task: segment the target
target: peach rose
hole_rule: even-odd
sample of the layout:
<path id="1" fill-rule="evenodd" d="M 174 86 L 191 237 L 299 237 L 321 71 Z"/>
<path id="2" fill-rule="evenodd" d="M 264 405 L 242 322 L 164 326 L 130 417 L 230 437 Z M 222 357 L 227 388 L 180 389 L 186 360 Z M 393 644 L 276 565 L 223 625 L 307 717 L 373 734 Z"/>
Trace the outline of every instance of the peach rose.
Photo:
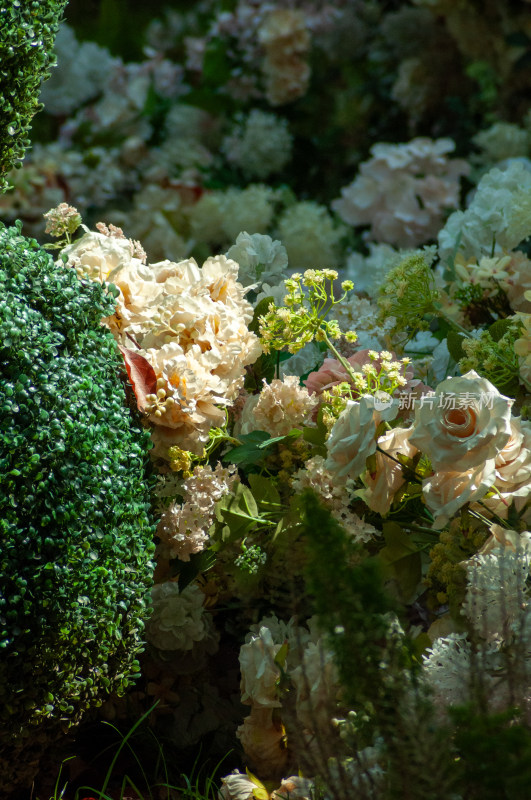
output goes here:
<path id="1" fill-rule="evenodd" d="M 385 453 L 376 452 L 376 470 L 372 473 L 368 471 L 361 477 L 366 488 L 359 490 L 356 494 L 366 502 L 370 509 L 382 515 L 388 513 L 395 494 L 405 481 L 401 465 L 388 456 L 396 458 L 399 453 L 411 457 L 417 452 L 417 448 L 410 444 L 409 438 L 412 432 L 413 428 L 395 428 L 378 439 L 378 448 Z"/>
<path id="2" fill-rule="evenodd" d="M 439 384 L 434 394 L 425 396 L 422 403 L 415 410 L 414 430 L 410 438 L 411 443 L 430 457 L 434 470 L 459 472 L 476 471 L 478 467 L 497 457 L 507 444 L 511 436 L 511 410 L 512 400 L 500 394 L 494 385 L 472 370 L 461 377 L 448 378 Z"/>

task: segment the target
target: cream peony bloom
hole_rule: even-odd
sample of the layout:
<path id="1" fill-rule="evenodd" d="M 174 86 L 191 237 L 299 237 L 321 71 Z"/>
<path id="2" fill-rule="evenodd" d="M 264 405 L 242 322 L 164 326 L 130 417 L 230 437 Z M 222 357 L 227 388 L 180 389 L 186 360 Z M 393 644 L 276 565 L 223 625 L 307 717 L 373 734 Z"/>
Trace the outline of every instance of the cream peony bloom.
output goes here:
<path id="1" fill-rule="evenodd" d="M 348 478 L 356 478 L 364 471 L 367 458 L 376 452 L 376 428 L 382 420 L 390 421 L 395 418 L 398 412 L 398 404 L 394 403 L 390 404 L 386 407 L 377 409 L 378 405 L 383 405 L 369 395 L 364 395 L 357 401 L 347 401 L 346 407 L 340 415 L 334 425 L 326 444 L 328 454 L 325 464 L 325 468 L 330 471 L 335 479 L 340 479 L 344 481 Z"/>
<path id="2" fill-rule="evenodd" d="M 110 236 L 89 230 L 86 226 L 82 226 L 86 232 L 81 238 L 61 250 L 61 262 L 66 258 L 65 266 L 74 268 L 78 274 L 80 278 L 103 282 L 109 281 L 109 274 L 119 266 L 128 265 L 134 260 L 137 269 L 146 269 L 139 258 L 134 259 L 134 244 L 128 239 L 116 236 Z"/>
<path id="3" fill-rule="evenodd" d="M 427 506 L 435 515 L 434 527 L 438 529 L 443 527 L 450 518 L 467 502 L 472 502 L 482 499 L 491 487 L 495 476 L 495 468 L 494 459 L 490 459 L 486 463 L 462 472 L 453 470 L 439 471 L 423 481 L 423 492 Z"/>
<path id="4" fill-rule="evenodd" d="M 414 429 L 409 441 L 429 457 L 435 470 L 451 470 L 455 473 L 474 470 L 499 454 L 509 441 L 511 434 L 511 406 L 513 401 L 499 393 L 494 385 L 472 370 L 460 377 L 449 378 L 441 382 L 432 396 L 425 396 L 424 401 L 415 410 Z"/>
<path id="5" fill-rule="evenodd" d="M 399 453 L 412 458 L 418 450 L 409 441 L 413 428 L 394 428 L 378 439 L 378 448 L 385 453 L 376 452 L 376 467 L 374 472 L 366 471 L 361 477 L 366 488 L 357 491 L 356 495 L 360 497 L 366 502 L 370 509 L 380 514 L 386 514 L 390 509 L 395 494 L 405 481 L 401 465 L 395 459 Z"/>

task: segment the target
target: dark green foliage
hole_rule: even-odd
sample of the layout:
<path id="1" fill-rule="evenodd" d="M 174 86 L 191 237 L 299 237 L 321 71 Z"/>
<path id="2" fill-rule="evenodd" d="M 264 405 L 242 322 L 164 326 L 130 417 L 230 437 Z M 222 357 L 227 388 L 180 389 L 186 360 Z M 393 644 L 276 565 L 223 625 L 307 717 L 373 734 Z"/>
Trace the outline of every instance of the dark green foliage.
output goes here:
<path id="1" fill-rule="evenodd" d="M 32 118 L 41 106 L 38 101 L 41 82 L 48 74 L 54 58 L 52 51 L 58 25 L 68 0 L 0 0 L 0 193 L 7 188 L 6 173 L 24 157 L 24 152 L 29 145 L 28 134 Z"/>
<path id="2" fill-rule="evenodd" d="M 481 714 L 473 706 L 450 710 L 451 716 L 456 726 L 455 743 L 460 755 L 459 762 L 462 775 L 461 787 L 463 796 L 470 800 L 521 800 L 531 793 L 531 730 L 517 718 L 520 716 L 512 711 L 489 715 Z"/>
<path id="3" fill-rule="evenodd" d="M 54 265 L 52 257 L 35 242 L 21 236 L 18 228 L 0 228 L 0 773 L 5 785 L 30 779 L 34 765 L 48 742 L 80 719 L 84 710 L 101 702 L 112 689 L 122 693 L 138 671 L 138 661 L 152 572 L 153 530 L 149 509 L 149 486 L 145 478 L 149 435 L 128 409 L 119 370 L 124 367 L 112 336 L 99 322 L 114 309 L 115 288 L 79 280 L 74 270 Z"/>

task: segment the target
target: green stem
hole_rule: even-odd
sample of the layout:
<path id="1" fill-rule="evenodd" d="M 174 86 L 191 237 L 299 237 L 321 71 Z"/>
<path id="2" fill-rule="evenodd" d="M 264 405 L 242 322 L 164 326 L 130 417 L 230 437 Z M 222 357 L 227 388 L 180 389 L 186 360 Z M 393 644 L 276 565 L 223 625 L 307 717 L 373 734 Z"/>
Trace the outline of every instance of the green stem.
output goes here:
<path id="1" fill-rule="evenodd" d="M 344 368 L 351 379 L 353 384 L 355 385 L 359 377 L 359 373 L 356 373 L 353 369 L 351 365 L 339 352 L 323 329 L 319 329 L 323 338 L 329 349 L 333 352 L 337 359 L 341 364 Z"/>

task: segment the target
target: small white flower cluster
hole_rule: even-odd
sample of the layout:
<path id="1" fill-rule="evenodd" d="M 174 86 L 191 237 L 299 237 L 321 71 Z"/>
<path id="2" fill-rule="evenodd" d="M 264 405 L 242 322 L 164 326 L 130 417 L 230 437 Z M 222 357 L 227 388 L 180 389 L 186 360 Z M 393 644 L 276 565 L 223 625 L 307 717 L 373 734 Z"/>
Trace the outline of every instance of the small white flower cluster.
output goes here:
<path id="1" fill-rule="evenodd" d="M 311 71 L 306 59 L 310 46 L 310 36 L 307 26 L 306 16 L 302 10 L 278 7 L 267 15 L 258 29 L 258 39 L 265 53 L 262 68 L 266 83 L 266 98 L 271 105 L 277 106 L 292 102 L 305 94 L 308 87 Z"/>
<path id="2" fill-rule="evenodd" d="M 245 118 L 240 119 L 231 132 L 223 141 L 221 149 L 230 163 L 239 168 L 247 179 L 265 179 L 272 175 L 281 171 L 291 158 L 291 154 L 293 139 L 290 133 L 287 121 L 270 112 L 265 112 L 254 108 Z"/>
<path id="3" fill-rule="evenodd" d="M 202 551 L 209 540 L 208 531 L 214 519 L 214 510 L 217 502 L 232 490 L 234 483 L 237 479 L 236 468 L 232 465 L 226 468 L 218 463 L 214 470 L 209 466 L 196 466 L 191 475 L 183 483 L 183 495 L 182 502 L 173 502 L 162 514 L 158 524 L 156 533 L 160 540 L 159 553 L 164 558 L 178 558 L 183 561 L 189 561 L 192 554 Z"/>
<path id="4" fill-rule="evenodd" d="M 80 276 L 114 283 L 120 291 L 115 314 L 106 321 L 119 343 L 127 348 L 134 341 L 137 354 L 148 361 L 156 375 L 156 395 L 147 395 L 144 409 L 152 425 L 153 455 L 166 459 L 169 446 L 175 445 L 201 455 L 211 427 L 222 425 L 225 419 L 224 408 L 235 399 L 243 383 L 245 366 L 254 362 L 261 352 L 260 341 L 247 327 L 253 316 L 252 306 L 244 299 L 245 289 L 237 282 L 238 265 L 224 256 L 210 257 L 200 269 L 193 258 L 177 263 L 166 261 L 148 265 L 133 256 L 130 241 L 87 231 L 83 237 L 65 248 L 60 255 L 68 267 L 74 267 Z"/>
<path id="5" fill-rule="evenodd" d="M 454 150 L 456 144 L 450 139 L 439 139 L 417 138 L 407 143 L 395 145 L 382 143 L 374 145 L 371 149 L 372 158 L 361 164 L 358 175 L 350 185 L 342 189 L 342 197 L 332 202 L 332 207 L 346 223 L 356 226 L 364 225 L 369 226 L 368 238 L 373 241 L 382 242 L 400 247 L 415 247 L 436 238 L 442 224 L 445 210 L 456 208 L 459 203 L 460 178 L 468 173 L 469 167 L 465 161 L 458 159 L 448 159 L 446 155 Z"/>
<path id="6" fill-rule="evenodd" d="M 326 468 L 324 457 L 317 455 L 307 461 L 302 469 L 295 473 L 292 482 L 292 489 L 296 495 L 301 493 L 306 489 L 310 489 L 316 493 L 331 512 L 333 517 L 341 524 L 346 532 L 356 541 L 364 543 L 379 535 L 379 531 L 373 526 L 361 518 L 354 512 L 349 509 L 350 497 L 345 485 L 335 481 L 332 473 Z"/>

